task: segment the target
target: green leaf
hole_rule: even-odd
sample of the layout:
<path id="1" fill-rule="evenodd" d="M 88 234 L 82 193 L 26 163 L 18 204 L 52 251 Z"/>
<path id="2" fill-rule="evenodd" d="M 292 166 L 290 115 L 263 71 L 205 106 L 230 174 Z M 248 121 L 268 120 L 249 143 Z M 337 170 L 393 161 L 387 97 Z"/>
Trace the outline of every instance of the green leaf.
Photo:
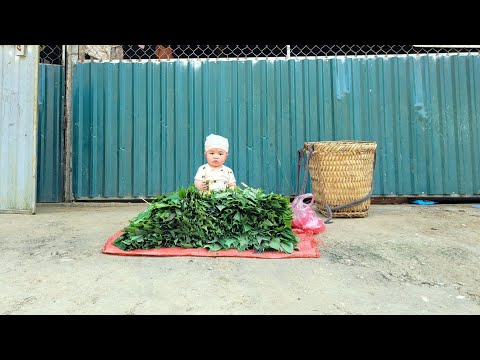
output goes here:
<path id="1" fill-rule="evenodd" d="M 248 232 L 251 228 L 252 230 L 252 225 L 251 227 L 248 223 L 245 223 L 243 224 L 244 232 Z"/>
<path id="2" fill-rule="evenodd" d="M 271 240 L 269 244 L 270 247 L 278 251 L 280 250 L 280 240 L 277 238 L 275 238 Z"/>
<path id="3" fill-rule="evenodd" d="M 269 227 L 274 225 L 270 220 L 266 219 L 262 224 L 263 227 Z"/>
<path id="4" fill-rule="evenodd" d="M 135 235 L 137 236 L 133 236 L 131 239 L 131 241 L 134 241 L 139 242 L 143 241 L 143 235 Z"/>
<path id="5" fill-rule="evenodd" d="M 289 253 L 289 254 L 293 252 L 294 248 L 292 243 L 281 242 L 280 245 L 284 252 Z"/>
<path id="6" fill-rule="evenodd" d="M 114 245 L 118 247 L 122 250 L 126 250 L 127 246 L 121 241 L 118 240 L 120 239 L 116 239 L 113 243 Z"/>
<path id="7" fill-rule="evenodd" d="M 208 244 L 203 247 L 209 249 L 209 251 L 217 251 L 222 249 L 222 247 L 218 244 L 214 244 L 210 245 Z"/>
<path id="8" fill-rule="evenodd" d="M 239 238 L 239 247 L 241 248 L 245 247 L 248 243 L 248 238 L 247 238 L 243 236 L 242 236 L 240 237 Z"/>
<path id="9" fill-rule="evenodd" d="M 175 219 L 176 213 L 171 213 L 165 220 L 166 222 L 171 221 L 174 217 Z"/>
<path id="10" fill-rule="evenodd" d="M 234 238 L 227 238 L 229 239 L 225 239 L 225 246 L 226 248 L 230 248 L 238 241 Z"/>

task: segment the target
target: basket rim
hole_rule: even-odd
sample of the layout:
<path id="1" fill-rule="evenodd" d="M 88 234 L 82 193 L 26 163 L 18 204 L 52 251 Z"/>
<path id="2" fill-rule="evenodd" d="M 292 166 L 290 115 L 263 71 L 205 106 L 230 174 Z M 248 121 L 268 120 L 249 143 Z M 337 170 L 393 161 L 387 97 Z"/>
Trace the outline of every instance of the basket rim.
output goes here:
<path id="1" fill-rule="evenodd" d="M 320 141 L 318 142 L 305 142 L 303 149 L 308 152 L 308 148 L 312 147 L 313 153 L 326 150 L 327 149 L 333 151 L 333 153 L 357 153 L 362 152 L 375 153 L 378 146 L 377 142 L 373 141 Z"/>
<path id="2" fill-rule="evenodd" d="M 304 142 L 304 144 L 308 144 L 325 143 L 352 143 L 359 144 L 357 143 L 364 144 L 374 144 L 378 143 L 376 141 L 358 140 L 334 140 L 330 141 L 316 141 Z"/>

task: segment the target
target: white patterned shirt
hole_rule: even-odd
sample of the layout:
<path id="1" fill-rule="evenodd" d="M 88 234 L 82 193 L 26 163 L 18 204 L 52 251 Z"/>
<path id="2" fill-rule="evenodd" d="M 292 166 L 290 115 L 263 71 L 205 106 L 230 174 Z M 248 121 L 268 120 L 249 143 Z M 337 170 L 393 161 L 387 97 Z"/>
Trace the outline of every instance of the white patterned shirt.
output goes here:
<path id="1" fill-rule="evenodd" d="M 208 186 L 208 190 L 226 190 L 228 184 L 237 183 L 233 172 L 228 166 L 223 165 L 220 169 L 212 168 L 208 163 L 199 167 L 195 176 L 194 180 L 206 181 Z"/>

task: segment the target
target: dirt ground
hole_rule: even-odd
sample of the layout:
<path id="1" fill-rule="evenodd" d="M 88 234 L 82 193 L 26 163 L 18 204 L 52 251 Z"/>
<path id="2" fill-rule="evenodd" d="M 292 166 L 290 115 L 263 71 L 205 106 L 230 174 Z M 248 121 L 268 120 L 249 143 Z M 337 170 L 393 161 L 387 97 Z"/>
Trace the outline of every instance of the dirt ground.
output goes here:
<path id="1" fill-rule="evenodd" d="M 101 250 L 107 239 L 147 206 L 143 203 L 75 203 L 71 204 L 38 204 L 36 215 L 16 214 L 0 214 L 0 314 L 282 314 L 480 314 L 480 210 L 471 203 L 426 206 L 405 204 L 399 205 L 371 205 L 368 217 L 353 219 L 334 218 L 319 237 L 320 258 L 296 259 L 279 259 L 121 256 L 103 254 Z"/>

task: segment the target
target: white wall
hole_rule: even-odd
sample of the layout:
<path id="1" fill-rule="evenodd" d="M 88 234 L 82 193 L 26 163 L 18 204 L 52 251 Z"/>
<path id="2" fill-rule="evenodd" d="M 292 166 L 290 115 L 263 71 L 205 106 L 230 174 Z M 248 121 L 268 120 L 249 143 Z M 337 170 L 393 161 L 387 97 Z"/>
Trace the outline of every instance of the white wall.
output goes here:
<path id="1" fill-rule="evenodd" d="M 37 45 L 23 45 L 23 53 L 20 45 L 0 45 L 0 212 L 19 213 L 35 213 L 36 194 L 36 181 L 37 103 L 39 49 Z"/>

